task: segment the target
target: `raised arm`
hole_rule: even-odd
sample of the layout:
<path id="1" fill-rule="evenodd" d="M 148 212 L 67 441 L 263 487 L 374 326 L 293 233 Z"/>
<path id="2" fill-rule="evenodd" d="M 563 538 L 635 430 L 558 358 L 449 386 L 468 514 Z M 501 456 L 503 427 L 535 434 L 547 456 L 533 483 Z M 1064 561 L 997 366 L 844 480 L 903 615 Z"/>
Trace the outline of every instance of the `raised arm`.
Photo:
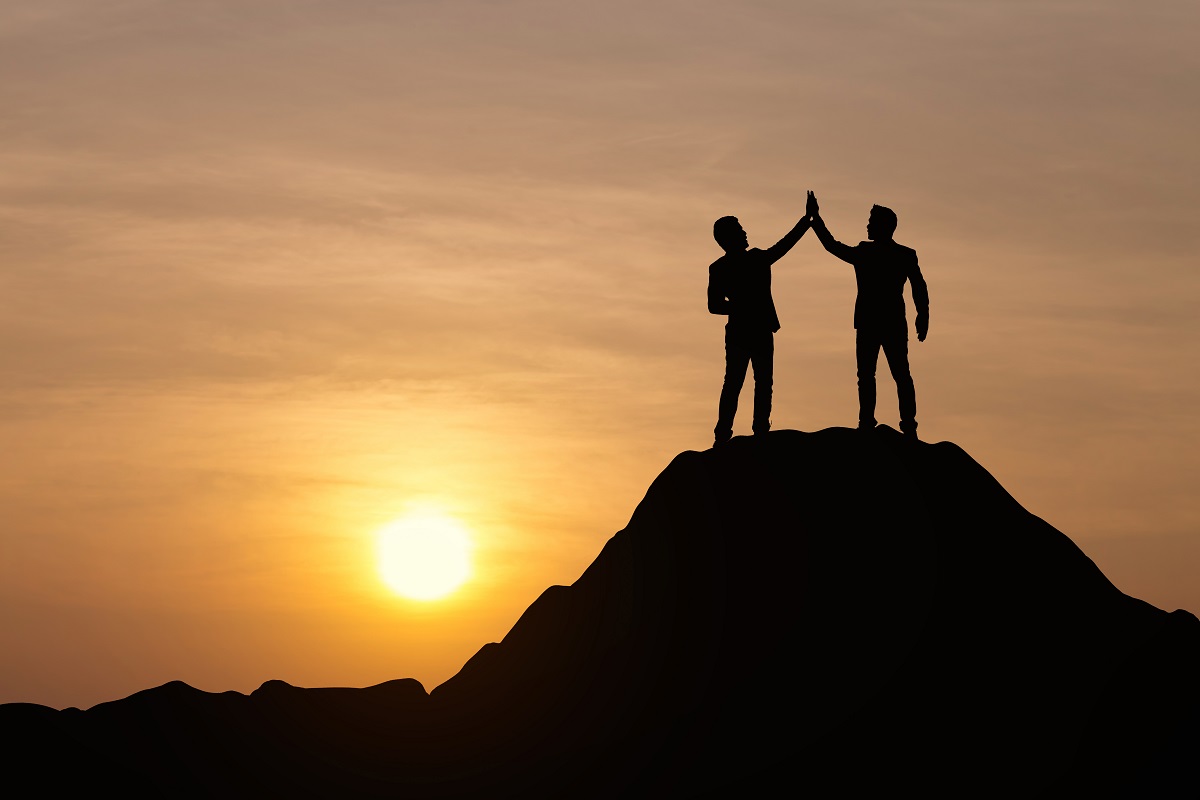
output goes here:
<path id="1" fill-rule="evenodd" d="M 812 227 L 823 247 L 830 253 L 848 263 L 853 263 L 854 248 L 837 241 L 828 230 L 819 213 L 819 206 L 813 192 L 808 192 L 807 210 L 812 222 Z"/>
<path id="2" fill-rule="evenodd" d="M 797 222 L 795 226 L 777 243 L 766 250 L 769 261 L 773 263 L 778 260 L 789 251 L 811 227 L 810 219 L 806 216 Z"/>

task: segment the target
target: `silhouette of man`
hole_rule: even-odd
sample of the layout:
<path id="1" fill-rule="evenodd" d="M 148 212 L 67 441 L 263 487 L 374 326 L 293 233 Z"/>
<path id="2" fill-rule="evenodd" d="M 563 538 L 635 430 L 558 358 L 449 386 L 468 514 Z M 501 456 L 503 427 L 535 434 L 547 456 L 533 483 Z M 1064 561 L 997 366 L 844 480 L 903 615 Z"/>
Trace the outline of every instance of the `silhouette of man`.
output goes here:
<path id="1" fill-rule="evenodd" d="M 859 429 L 873 429 L 876 425 L 876 369 L 881 347 L 897 386 L 901 431 L 915 439 L 917 430 L 915 390 L 908 359 L 908 333 L 903 292 L 905 281 L 909 282 L 917 314 L 915 324 L 919 342 L 926 339 L 929 322 L 929 301 L 927 285 L 919 268 L 916 251 L 893 241 L 897 218 L 893 210 L 878 205 L 872 206 L 867 227 L 867 239 L 852 247 L 835 240 L 821 219 L 816 196 L 809 191 L 806 210 L 816 234 L 826 250 L 854 267 L 858 291 L 854 314 L 859 404 Z"/>
<path id="2" fill-rule="evenodd" d="M 709 266 L 708 309 L 710 313 L 728 315 L 726 327 L 726 367 L 719 405 L 718 421 L 714 430 L 714 447 L 731 439 L 738 400 L 749 364 L 754 367 L 753 433 L 764 434 L 770 429 L 773 373 L 773 334 L 781 328 L 771 293 L 771 267 L 797 243 L 810 227 L 809 218 L 803 218 L 778 242 L 767 250 L 748 249 L 748 237 L 736 217 L 726 215 L 714 223 L 713 236 L 726 253 Z"/>

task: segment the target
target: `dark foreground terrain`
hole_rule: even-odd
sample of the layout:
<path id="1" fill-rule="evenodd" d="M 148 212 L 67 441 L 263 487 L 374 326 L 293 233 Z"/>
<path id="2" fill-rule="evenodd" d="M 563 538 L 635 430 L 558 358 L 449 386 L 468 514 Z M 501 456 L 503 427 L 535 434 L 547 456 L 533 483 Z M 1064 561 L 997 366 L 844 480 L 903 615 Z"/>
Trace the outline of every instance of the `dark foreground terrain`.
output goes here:
<path id="1" fill-rule="evenodd" d="M 84 711 L 19 704 L 0 705 L 5 785 L 47 794 L 118 792 L 126 796 L 523 797 L 716 796 L 892 796 L 906 789 L 925 797 L 1200 797 L 1200 622 L 1186 611 L 1165 612 L 1119 592 L 1067 537 L 1022 508 L 986 471 L 955 445 L 909 442 L 887 427 L 865 435 L 845 428 L 738 439 L 716 451 L 681 453 L 657 479 L 631 518 L 572 587 L 552 586 L 529 608 L 501 643 L 485 645 L 456 676 L 429 694 L 414 680 L 399 680 L 363 689 L 302 689 L 272 680 L 250 695 L 204 693 L 178 681 Z"/>

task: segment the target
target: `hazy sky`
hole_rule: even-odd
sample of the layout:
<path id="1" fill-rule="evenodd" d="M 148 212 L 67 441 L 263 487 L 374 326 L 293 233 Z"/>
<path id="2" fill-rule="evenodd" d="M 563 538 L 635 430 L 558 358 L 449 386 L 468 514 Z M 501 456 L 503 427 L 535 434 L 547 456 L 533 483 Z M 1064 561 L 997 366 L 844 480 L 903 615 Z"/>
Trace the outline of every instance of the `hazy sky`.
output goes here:
<path id="1" fill-rule="evenodd" d="M 1199 264 L 1193 241 L 1200 211 L 1200 6 L 1190 0 L 1033 2 L 535 2 L 2 0 L 0 37 L 0 700 L 84 707 L 178 678 L 208 691 L 249 690 L 272 677 L 307 686 L 363 685 L 406 676 L 436 687 L 487 641 L 498 640 L 544 587 L 576 580 L 676 453 L 710 445 L 723 366 L 723 321 L 704 306 L 713 219 L 735 213 L 755 246 L 769 246 L 802 216 L 805 189 L 815 189 L 834 235 L 858 242 L 873 202 L 898 211 L 897 239 L 917 250 L 932 294 L 930 338 L 911 347 L 923 440 L 959 443 L 1029 509 L 1072 537 L 1122 590 L 1167 609 L 1200 610 Z M 813 430 L 856 423 L 852 271 L 807 236 L 776 268 L 776 427 Z M 450 600 L 422 605 L 396 597 L 378 579 L 373 532 L 413 508 L 431 505 L 461 519 L 476 536 L 475 577 Z M 884 371 L 879 419 L 896 426 L 895 391 Z M 736 433 L 750 432 L 745 397 Z"/>

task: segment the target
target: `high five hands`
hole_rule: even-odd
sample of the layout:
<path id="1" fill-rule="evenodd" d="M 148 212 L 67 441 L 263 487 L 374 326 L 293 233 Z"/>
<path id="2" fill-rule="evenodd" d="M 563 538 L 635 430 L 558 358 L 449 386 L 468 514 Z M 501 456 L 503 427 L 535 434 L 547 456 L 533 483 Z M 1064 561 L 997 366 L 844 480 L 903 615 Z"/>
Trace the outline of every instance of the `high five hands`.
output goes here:
<path id="1" fill-rule="evenodd" d="M 819 216 L 819 207 L 818 202 L 813 192 L 810 189 L 807 193 L 806 210 L 806 215 L 811 219 Z"/>
<path id="2" fill-rule="evenodd" d="M 819 204 L 817 198 L 812 190 L 808 190 L 806 202 L 806 215 L 810 222 L 815 222 L 820 219 L 819 210 Z M 928 334 L 929 318 L 927 313 L 918 313 L 915 322 L 915 324 L 918 340 L 924 342 Z"/>

